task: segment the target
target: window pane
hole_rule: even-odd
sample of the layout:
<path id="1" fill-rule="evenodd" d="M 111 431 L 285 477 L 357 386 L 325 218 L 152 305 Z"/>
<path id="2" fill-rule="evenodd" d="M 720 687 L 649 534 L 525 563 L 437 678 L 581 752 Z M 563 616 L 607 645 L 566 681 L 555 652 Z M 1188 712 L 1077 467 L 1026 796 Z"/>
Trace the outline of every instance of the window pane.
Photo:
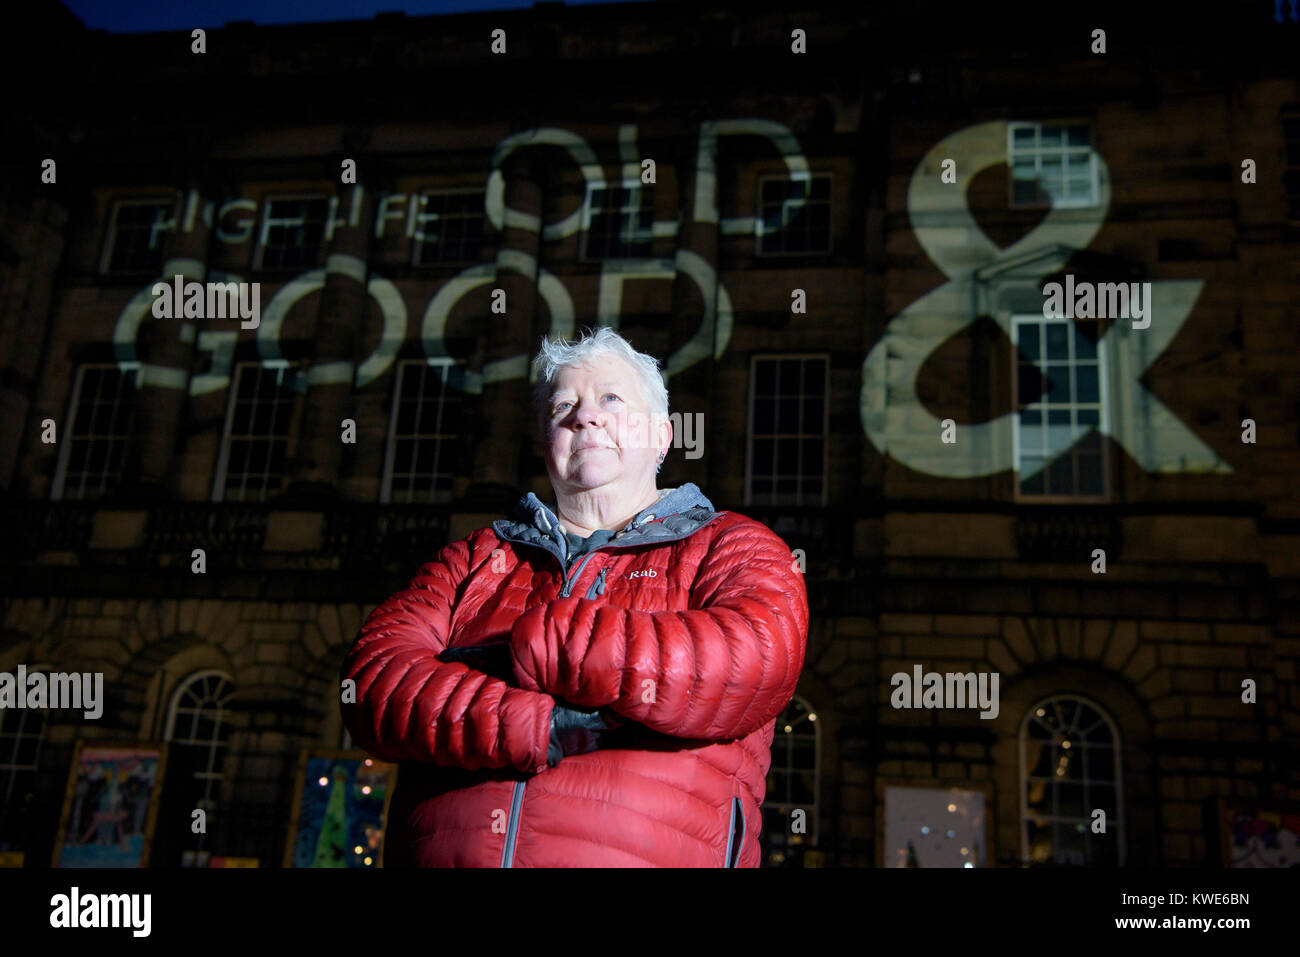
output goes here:
<path id="1" fill-rule="evenodd" d="M 171 218 L 173 204 L 169 202 L 143 203 L 126 202 L 115 205 L 110 238 L 111 246 L 107 266 L 108 272 L 154 272 L 162 266 L 163 242 L 168 231 L 165 225 Z"/>
<path id="2" fill-rule="evenodd" d="M 1018 374 L 1017 397 L 1020 404 L 1030 404 L 1040 400 L 1045 383 L 1042 373 L 1037 366 L 1021 363 L 1018 367 Z"/>
<path id="3" fill-rule="evenodd" d="M 816 399 L 805 398 L 803 402 L 803 411 L 802 432 L 820 434 L 823 430 L 824 409 L 820 400 Z"/>
<path id="4" fill-rule="evenodd" d="M 1041 469 L 1043 458 L 1031 456 L 1023 456 L 1022 460 L 1021 473 L 1021 490 L 1023 494 L 1042 494 L 1044 483 L 1044 473 Z M 1025 477 L 1031 470 L 1035 473 L 1032 477 Z"/>
<path id="5" fill-rule="evenodd" d="M 1041 424 L 1025 425 L 1022 418 L 1020 434 L 1021 449 L 1027 452 L 1039 452 L 1046 451 L 1043 444 L 1044 440 L 1044 432 Z"/>
<path id="6" fill-rule="evenodd" d="M 1013 194 L 1013 203 L 1019 204 L 1024 203 L 1026 204 L 1038 202 L 1040 193 L 1037 183 L 1023 180 L 1016 180 L 1014 183 Z"/>
<path id="7" fill-rule="evenodd" d="M 397 433 L 401 435 L 409 435 L 415 431 L 417 405 L 415 401 L 399 401 L 396 427 Z"/>
<path id="8" fill-rule="evenodd" d="M 1019 350 L 1027 359 L 1034 360 L 1040 359 L 1040 326 L 1033 324 L 1023 324 L 1018 327 L 1019 340 L 1017 345 Z"/>
<path id="9" fill-rule="evenodd" d="M 1112 740 L 1109 728 L 1103 725 L 1089 735 L 1088 753 L 1089 777 L 1101 782 L 1114 782 L 1114 748 L 1108 743 Z"/>
<path id="10" fill-rule="evenodd" d="M 823 439 L 804 439 L 802 451 L 802 474 L 807 475 L 821 474 L 823 466 L 824 444 Z"/>
<path id="11" fill-rule="evenodd" d="M 247 443 L 248 456 L 247 471 L 260 475 L 266 471 L 270 461 L 271 451 L 269 442 L 261 439 L 250 439 Z"/>
<path id="12" fill-rule="evenodd" d="M 1085 807 L 1083 797 L 1083 785 L 1079 783 L 1062 782 L 1058 779 L 1055 785 L 1057 805 L 1057 812 L 1058 816 L 1079 817 L 1085 816 Z"/>
<path id="13" fill-rule="evenodd" d="M 1070 398 L 1069 386 L 1070 370 L 1068 365 L 1063 363 L 1049 363 L 1046 368 L 1048 382 L 1047 401 L 1051 403 L 1067 404 Z"/>
<path id="14" fill-rule="evenodd" d="M 273 409 L 269 403 L 257 403 L 252 409 L 250 432 L 257 434 L 266 434 L 270 432 L 273 420 Z"/>
<path id="15" fill-rule="evenodd" d="M 1049 494 L 1067 494 L 1075 492 L 1074 471 L 1074 465 L 1072 456 L 1067 454 L 1059 456 L 1049 464 L 1047 486 Z"/>
<path id="16" fill-rule="evenodd" d="M 1047 447 L 1045 451 L 1054 453 L 1063 451 L 1072 445 L 1073 435 L 1072 427 L 1067 423 L 1063 425 L 1049 425 L 1047 432 Z"/>
<path id="17" fill-rule="evenodd" d="M 215 735 L 216 725 L 214 712 L 205 711 L 197 714 L 193 732 L 195 740 L 206 743 L 212 741 Z"/>
<path id="18" fill-rule="evenodd" d="M 1079 360 L 1092 360 L 1096 358 L 1096 344 L 1098 332 L 1098 326 L 1096 321 L 1086 320 L 1076 320 L 1073 324 L 1075 357 Z"/>
<path id="19" fill-rule="evenodd" d="M 798 447 L 796 441 L 786 439 L 778 441 L 777 452 L 777 471 L 779 476 L 792 476 L 798 473 Z"/>
<path id="20" fill-rule="evenodd" d="M 1060 823 L 1054 829 L 1056 844 L 1053 858 L 1056 863 L 1075 866 L 1081 866 L 1087 863 L 1087 859 L 1085 851 L 1085 837 L 1086 827 L 1080 823 Z"/>
<path id="21" fill-rule="evenodd" d="M 423 475 L 427 475 L 433 471 L 436 446 L 435 441 L 425 440 L 417 443 L 415 457 L 415 467 L 417 472 Z"/>
<path id="22" fill-rule="evenodd" d="M 797 402 L 784 398 L 777 406 L 777 432 L 782 433 L 791 433 L 797 431 L 798 425 L 798 413 Z"/>
<path id="23" fill-rule="evenodd" d="M 410 472 L 413 458 L 413 443 L 410 439 L 397 442 L 394 451 L 394 469 L 396 473 L 403 474 Z"/>
<path id="24" fill-rule="evenodd" d="M 1047 325 L 1046 330 L 1047 360 L 1068 360 L 1067 328 L 1065 323 L 1055 322 Z"/>
<path id="25" fill-rule="evenodd" d="M 758 248 L 759 254 L 826 252 L 830 249 L 829 176 L 816 173 L 810 180 L 764 180 L 760 186 L 759 215 L 762 225 Z"/>
<path id="26" fill-rule="evenodd" d="M 825 361 L 820 359 L 809 359 L 804 362 L 803 392 L 812 396 L 820 396 L 824 394 L 826 381 L 826 373 L 827 367 Z"/>
<path id="27" fill-rule="evenodd" d="M 287 436 L 292 416 L 292 406 L 288 394 L 282 390 L 275 396 L 272 429 L 272 433 L 277 436 L 283 437 Z"/>
<path id="28" fill-rule="evenodd" d="M 1097 371 L 1097 365 L 1088 363 L 1083 363 L 1075 366 L 1076 393 L 1076 399 L 1081 402 L 1097 402 L 1099 398 L 1099 391 Z"/>

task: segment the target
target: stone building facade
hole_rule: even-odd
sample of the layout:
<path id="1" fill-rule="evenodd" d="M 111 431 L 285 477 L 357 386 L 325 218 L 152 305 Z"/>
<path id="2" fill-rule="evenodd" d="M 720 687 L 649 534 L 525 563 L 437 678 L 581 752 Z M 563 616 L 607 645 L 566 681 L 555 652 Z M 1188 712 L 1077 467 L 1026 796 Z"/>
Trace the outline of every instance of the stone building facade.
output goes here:
<path id="1" fill-rule="evenodd" d="M 275 27 L 234 24 L 208 31 L 202 55 L 185 34 L 122 36 L 88 32 L 58 7 L 32 32 L 30 57 L 57 42 L 85 71 L 81 97 L 48 91 L 17 116 L 26 146 L 0 183 L 0 476 L 7 527 L 0 667 L 104 673 L 107 701 L 98 720 L 69 711 L 0 712 L 0 851 L 49 862 L 76 741 L 170 742 L 152 862 L 175 867 L 188 851 L 282 862 L 300 752 L 350 746 L 339 718 L 338 664 L 367 614 L 442 545 L 502 515 L 522 490 L 550 493 L 531 423 L 527 364 L 541 336 L 609 324 L 663 362 L 677 436 L 660 483 L 696 482 L 718 507 L 745 511 L 782 534 L 805 571 L 813 618 L 800 690 L 777 728 L 765 821 L 768 866 L 1217 865 L 1224 809 L 1270 819 L 1298 802 L 1300 473 L 1300 92 L 1290 63 L 1300 27 L 1250 4 L 1216 36 L 1231 53 L 1206 64 L 1203 32 L 1126 15 L 1106 29 L 1104 53 L 1086 17 L 1047 28 L 1034 19 L 804 11 L 694 4 L 668 18 L 638 4 Z M 155 282 L 258 283 L 259 316 L 154 315 Z M 916 673 L 997 678 L 995 706 L 899 707 L 898 687 Z M 1044 286 L 1105 288 L 1093 315 L 1047 316 Z M 207 834 L 189 828 L 196 807 L 208 809 Z M 1138 292 L 1119 315 L 1116 283 Z"/>

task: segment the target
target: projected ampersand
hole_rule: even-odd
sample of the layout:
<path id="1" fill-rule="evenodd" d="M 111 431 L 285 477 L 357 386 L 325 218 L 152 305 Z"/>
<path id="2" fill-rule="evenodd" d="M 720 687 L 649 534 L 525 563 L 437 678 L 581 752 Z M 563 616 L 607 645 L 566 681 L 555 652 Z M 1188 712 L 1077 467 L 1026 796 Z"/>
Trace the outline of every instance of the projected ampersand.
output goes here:
<path id="1" fill-rule="evenodd" d="M 887 323 L 884 334 L 864 359 L 860 414 L 866 435 L 879 451 L 917 471 L 950 478 L 979 477 L 1014 468 L 1013 411 L 986 422 L 961 425 L 956 443 L 940 442 L 941 420 L 924 406 L 917 392 L 917 377 L 930 354 L 982 315 L 990 315 L 1011 339 L 1011 312 L 995 308 L 992 301 L 996 283 L 1037 288 L 1043 277 L 1061 269 L 1075 251 L 1088 247 L 1104 223 L 1110 202 L 1110 176 L 1104 160 L 1095 153 L 1099 189 L 1094 207 L 1064 209 L 1054 204 L 1041 223 L 1006 249 L 997 247 L 977 224 L 967 205 L 965 186 L 976 173 L 1008 160 L 1008 122 L 992 121 L 967 127 L 937 143 L 918 163 L 908 189 L 908 212 L 917 241 L 949 280 L 910 304 Z M 1113 322 L 1097 348 L 1106 358 L 1110 390 L 1103 398 L 1108 414 L 1099 426 L 1148 471 L 1232 470 L 1138 381 L 1180 329 L 1201 291 L 1202 280 L 1152 282 L 1151 323 L 1140 331 L 1123 322 Z M 941 181 L 944 160 L 954 158 L 961 177 L 956 184 Z M 1005 279 L 989 278 L 1004 266 Z"/>

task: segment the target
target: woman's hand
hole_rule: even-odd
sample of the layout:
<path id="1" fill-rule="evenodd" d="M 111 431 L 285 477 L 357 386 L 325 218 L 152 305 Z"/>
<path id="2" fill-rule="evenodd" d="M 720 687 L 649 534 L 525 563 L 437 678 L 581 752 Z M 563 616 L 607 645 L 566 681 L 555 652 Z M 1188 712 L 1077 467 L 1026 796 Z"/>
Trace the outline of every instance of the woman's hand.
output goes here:
<path id="1" fill-rule="evenodd" d="M 551 733 L 548 751 L 548 766 L 553 768 L 565 757 L 575 754 L 587 753 L 600 747 L 601 732 L 621 727 L 624 723 L 611 709 L 603 708 L 592 711 L 584 711 L 570 708 L 557 701 L 551 716 Z"/>

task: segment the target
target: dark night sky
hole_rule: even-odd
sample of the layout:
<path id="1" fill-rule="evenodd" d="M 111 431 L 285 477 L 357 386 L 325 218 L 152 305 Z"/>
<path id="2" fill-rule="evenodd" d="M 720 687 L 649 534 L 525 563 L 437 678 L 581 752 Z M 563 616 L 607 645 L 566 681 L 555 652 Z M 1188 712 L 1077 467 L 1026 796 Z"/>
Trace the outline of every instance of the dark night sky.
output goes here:
<path id="1" fill-rule="evenodd" d="M 259 25 L 326 21 L 370 19 L 377 13 L 401 10 L 411 16 L 526 9 L 534 5 L 533 0 L 374 0 L 191 0 L 179 3 L 174 0 L 62 0 L 65 4 L 88 28 L 120 33 L 183 30 L 220 27 L 231 21 L 250 20 Z M 630 2 L 626 0 L 566 0 L 565 6 L 576 7 L 593 3 Z"/>

